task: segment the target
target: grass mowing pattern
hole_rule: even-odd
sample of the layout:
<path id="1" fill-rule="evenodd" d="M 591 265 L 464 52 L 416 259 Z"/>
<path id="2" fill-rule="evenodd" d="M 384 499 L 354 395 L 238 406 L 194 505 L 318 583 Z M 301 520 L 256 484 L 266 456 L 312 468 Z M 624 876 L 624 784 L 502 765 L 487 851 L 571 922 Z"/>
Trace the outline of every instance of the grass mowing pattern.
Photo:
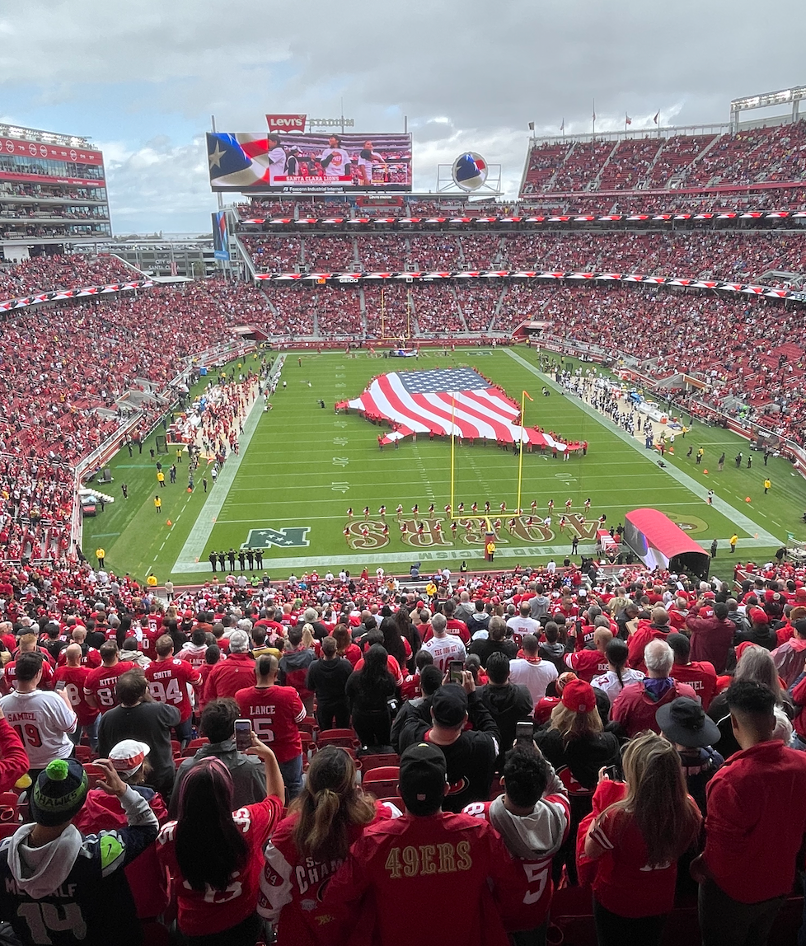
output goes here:
<path id="1" fill-rule="evenodd" d="M 197 582 L 212 574 L 206 557 L 210 550 L 235 549 L 247 541 L 250 529 L 304 527 L 309 546 L 267 548 L 263 569 L 277 579 L 315 567 L 321 572 L 346 566 L 353 572 L 382 563 L 388 571 L 406 571 L 413 560 L 449 564 L 455 570 L 464 558 L 471 568 L 483 566 L 482 546 L 465 544 L 462 526 L 453 541 L 443 511 L 450 495 L 450 441 L 420 437 L 379 451 L 376 437 L 381 430 L 356 415 L 334 415 L 333 402 L 358 396 L 374 375 L 395 369 L 474 366 L 501 385 L 517 402 L 524 387 L 535 399 L 526 406 L 526 425 L 538 424 L 564 438 L 589 441 L 588 456 L 573 455 L 567 462 L 537 453 L 524 455 L 522 504 L 526 511 L 534 498 L 542 517 L 549 499 L 554 498 L 553 539 L 510 537 L 505 513 L 494 566 L 542 562 L 571 550 L 571 532 L 560 535 L 556 527 L 567 497 L 580 514 L 585 497 L 592 498 L 590 518 L 606 512 L 609 525 L 622 521 L 627 510 L 650 505 L 689 525 L 693 539 L 708 544 L 716 536 L 721 546 L 712 570 L 728 578 L 736 559 L 766 561 L 776 546 L 759 547 L 750 532 L 736 526 L 740 539 L 737 556 L 728 555 L 727 540 L 735 528 L 733 518 L 716 510 L 619 438 L 609 421 L 586 415 L 573 397 L 540 397 L 541 380 L 505 352 L 469 349 L 453 353 L 431 352 L 416 363 L 340 353 L 314 354 L 288 354 L 282 377 L 289 386 L 272 397 L 273 410 L 260 414 L 255 432 L 215 523 L 206 511 L 201 469 L 196 473 L 194 493 L 187 493 L 187 457 L 178 468 L 177 483 L 159 491 L 147 442 L 141 455 L 122 450 L 111 464 L 114 482 L 105 489 L 117 499 L 98 518 L 85 521 L 83 549 L 89 558 L 100 543 L 106 550 L 107 567 L 143 579 L 151 567 L 160 581 Z M 684 471 L 779 540 L 789 532 L 806 538 L 806 527 L 798 520 L 806 505 L 806 483 L 786 461 L 772 457 L 765 471 L 761 453 L 750 453 L 748 443 L 730 432 L 695 424 L 685 438 L 676 437 L 675 454 L 664 461 Z M 490 501 L 495 515 L 502 500 L 511 511 L 516 503 L 517 459 L 512 452 L 478 444 L 456 448 L 455 504 Z M 431 501 L 443 525 L 444 544 L 418 550 L 402 542 L 394 512 L 399 501 L 411 521 L 411 507 L 418 502 L 422 520 Z M 197 517 L 211 531 L 197 566 L 193 560 L 175 570 Z M 360 534 L 349 548 L 343 534 L 350 505 L 358 522 L 366 505 L 371 513 L 370 547 L 362 549 Z M 379 549 L 381 520 L 376 513 L 381 503 L 386 505 L 389 543 Z M 740 450 L 753 457 L 753 469 L 734 469 L 733 456 Z M 537 354 L 519 347 L 519 357 L 537 366 Z M 723 473 L 716 472 L 717 458 L 723 449 L 728 456 Z M 699 446 L 705 449 L 704 462 L 698 468 L 693 459 Z M 164 504 L 158 516 L 152 502 L 157 491 Z M 763 495 L 765 473 L 772 481 L 771 493 Z M 126 480 L 130 498 L 124 502 L 119 487 Z M 173 451 L 161 459 L 166 470 L 175 457 Z M 224 485 L 213 486 L 208 472 L 208 496 Z M 579 549 L 593 548 L 588 540 L 581 539 Z"/>

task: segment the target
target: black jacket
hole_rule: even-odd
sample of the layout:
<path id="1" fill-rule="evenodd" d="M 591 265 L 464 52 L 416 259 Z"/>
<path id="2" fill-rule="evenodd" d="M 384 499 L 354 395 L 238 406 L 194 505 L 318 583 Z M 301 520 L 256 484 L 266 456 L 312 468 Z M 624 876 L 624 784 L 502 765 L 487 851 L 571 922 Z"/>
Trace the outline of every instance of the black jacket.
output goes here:
<path id="1" fill-rule="evenodd" d="M 523 685 L 508 683 L 503 686 L 486 685 L 480 688 L 479 693 L 480 699 L 489 711 L 499 730 L 500 738 L 498 761 L 499 771 L 506 753 L 512 747 L 516 733 L 516 724 L 520 721 L 531 720 L 534 709 L 534 704 L 529 690 Z"/>
<path id="2" fill-rule="evenodd" d="M 455 742 L 449 746 L 440 746 L 446 759 L 448 780 L 450 789 L 443 803 L 443 810 L 458 813 L 470 802 L 488 800 L 490 787 L 494 773 L 499 741 L 498 729 L 490 714 L 475 692 L 468 695 L 468 716 L 475 729 L 463 731 Z M 426 733 L 431 729 L 430 714 L 428 721 L 413 713 L 405 723 L 399 739 L 399 748 L 401 753 L 410 745 L 426 740 Z"/>
<path id="3" fill-rule="evenodd" d="M 343 657 L 337 657 L 331 660 L 320 659 L 312 663 L 308 669 L 306 681 L 306 689 L 313 691 L 319 704 L 331 704 L 346 701 L 345 687 L 353 671 L 351 663 Z"/>

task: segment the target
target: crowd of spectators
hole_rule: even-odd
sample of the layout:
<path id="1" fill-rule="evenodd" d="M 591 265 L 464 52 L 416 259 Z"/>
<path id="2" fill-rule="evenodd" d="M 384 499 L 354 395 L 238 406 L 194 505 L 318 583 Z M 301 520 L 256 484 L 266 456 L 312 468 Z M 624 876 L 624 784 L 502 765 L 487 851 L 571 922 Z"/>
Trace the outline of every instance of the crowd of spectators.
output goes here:
<path id="1" fill-rule="evenodd" d="M 464 283 L 456 288 L 456 294 L 459 305 L 467 330 L 474 333 L 485 333 L 489 330 L 496 313 L 496 307 L 504 291 L 501 286 L 487 282 L 480 282 L 475 285 Z"/>
<path id="2" fill-rule="evenodd" d="M 721 134 L 677 135 L 666 138 L 651 134 L 618 140 L 597 139 L 590 141 L 561 142 L 549 141 L 533 147 L 529 153 L 522 196 L 554 192 L 662 189 L 673 187 L 698 187 L 802 181 L 806 168 L 806 120 Z"/>
<path id="3" fill-rule="evenodd" d="M 326 286 L 318 286 L 316 292 L 316 310 L 319 335 L 325 338 L 335 336 L 355 338 L 362 338 L 364 334 L 362 322 L 360 293 L 355 289 Z"/>
<path id="4" fill-rule="evenodd" d="M 117 257 L 108 255 L 88 256 L 79 254 L 36 256 L 21 262 L 0 262 L 0 295 L 4 300 L 46 291 L 61 289 L 108 285 L 124 279 L 129 280 L 142 277 Z"/>
<path id="5" fill-rule="evenodd" d="M 13 857 L 0 853 L 0 915 L 26 941 L 36 942 L 36 916 L 20 902 L 83 911 L 79 934 L 64 942 L 98 941 L 114 910 L 125 946 L 138 942 L 142 925 L 155 937 L 166 908 L 186 937 L 215 936 L 232 943 L 347 943 L 357 926 L 383 946 L 408 942 L 392 909 L 422 888 L 417 866 L 439 857 L 446 870 L 428 872 L 427 894 L 438 901 L 453 897 L 460 864 L 467 907 L 442 927 L 478 944 L 542 942 L 570 932 L 600 941 L 660 943 L 669 913 L 698 903 L 704 943 L 764 943 L 786 898 L 795 893 L 796 865 L 806 826 L 800 798 L 806 789 L 806 742 L 796 709 L 806 701 L 806 574 L 743 579 L 734 586 L 634 564 L 611 569 L 589 562 L 474 575 L 438 569 L 423 590 L 385 574 L 309 573 L 251 587 L 232 574 L 171 595 L 170 604 L 133 578 L 82 565 L 9 568 L 0 573 L 3 700 L 0 704 L 0 791 L 27 790 L 28 821 L 11 827 Z M 61 872 L 31 875 L 42 840 L 59 847 Z M 110 828 L 116 857 L 100 862 Z M 676 917 L 697 937 L 691 911 Z M 315 900 L 307 891 L 331 876 Z"/>

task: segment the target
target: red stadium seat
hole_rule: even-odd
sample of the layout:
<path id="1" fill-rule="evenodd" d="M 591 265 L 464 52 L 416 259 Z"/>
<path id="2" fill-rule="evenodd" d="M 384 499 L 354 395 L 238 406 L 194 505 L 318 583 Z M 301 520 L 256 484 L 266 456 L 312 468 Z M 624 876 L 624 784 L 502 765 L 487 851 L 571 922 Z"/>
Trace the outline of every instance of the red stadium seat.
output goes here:
<path id="1" fill-rule="evenodd" d="M 332 729 L 320 733 L 317 742 L 319 748 L 329 745 L 335 745 L 350 749 L 356 750 L 360 747 L 360 743 L 353 729 Z"/>
<path id="2" fill-rule="evenodd" d="M 396 753 L 381 753 L 379 754 L 364 754 L 360 756 L 362 764 L 362 771 L 366 772 L 370 770 L 385 766 L 399 766 L 399 755 Z"/>
<path id="3" fill-rule="evenodd" d="M 377 796 L 394 796 L 398 789 L 400 771 L 398 766 L 384 766 L 362 773 L 362 786 L 366 791 L 370 791 Z"/>

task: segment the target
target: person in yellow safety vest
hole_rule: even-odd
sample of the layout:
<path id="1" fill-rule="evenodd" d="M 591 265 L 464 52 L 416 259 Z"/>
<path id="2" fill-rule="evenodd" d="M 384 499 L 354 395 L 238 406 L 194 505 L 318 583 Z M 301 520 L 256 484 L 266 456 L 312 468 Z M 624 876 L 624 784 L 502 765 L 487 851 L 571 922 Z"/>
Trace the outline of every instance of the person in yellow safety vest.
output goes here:
<path id="1" fill-rule="evenodd" d="M 104 569 L 105 552 L 104 548 L 100 547 L 96 549 L 95 553 L 98 564 L 99 569 Z"/>
<path id="2" fill-rule="evenodd" d="M 495 545 L 492 541 L 487 544 L 486 548 L 488 560 L 492 562 L 494 558 L 495 549 Z"/>
<path id="3" fill-rule="evenodd" d="M 153 588 L 157 587 L 158 583 L 157 577 L 152 574 L 154 573 L 150 573 L 147 578 L 147 584 L 149 588 Z"/>
<path id="4" fill-rule="evenodd" d="M 735 551 L 738 540 L 738 534 L 734 533 L 729 540 L 730 550 L 731 553 L 734 553 Z"/>

